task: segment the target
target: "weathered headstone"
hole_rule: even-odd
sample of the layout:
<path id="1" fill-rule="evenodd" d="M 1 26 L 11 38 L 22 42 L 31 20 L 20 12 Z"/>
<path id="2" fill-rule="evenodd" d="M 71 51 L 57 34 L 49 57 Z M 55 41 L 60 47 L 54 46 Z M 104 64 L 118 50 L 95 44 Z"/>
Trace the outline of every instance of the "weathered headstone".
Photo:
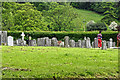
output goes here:
<path id="1" fill-rule="evenodd" d="M 8 46 L 13 46 L 13 37 L 12 36 L 8 36 Z"/>
<path id="2" fill-rule="evenodd" d="M 87 39 L 88 38 L 84 37 L 85 45 L 84 45 L 86 49 L 87 45 Z"/>
<path id="3" fill-rule="evenodd" d="M 45 46 L 49 46 L 49 38 L 48 37 L 44 37 L 45 39 Z"/>
<path id="4" fill-rule="evenodd" d="M 82 40 L 81 47 L 81 48 L 85 48 L 85 40 Z"/>
<path id="5" fill-rule="evenodd" d="M 92 44 L 92 48 L 95 48 L 95 45 L 93 41 Z"/>
<path id="6" fill-rule="evenodd" d="M 29 40 L 29 46 L 36 46 L 35 41 L 36 40 Z"/>
<path id="7" fill-rule="evenodd" d="M 64 47 L 69 47 L 69 36 L 65 36 L 64 39 Z"/>
<path id="8" fill-rule="evenodd" d="M 26 41 L 25 40 L 21 40 L 20 46 L 26 46 Z"/>
<path id="9" fill-rule="evenodd" d="M 113 41 L 112 46 L 115 47 L 115 42 L 114 43 Z"/>
<path id="10" fill-rule="evenodd" d="M 1 39 L 1 44 L 7 45 L 7 31 L 0 31 Z"/>
<path id="11" fill-rule="evenodd" d="M 112 43 L 113 39 L 111 37 L 110 39 L 110 47 L 112 47 Z"/>
<path id="12" fill-rule="evenodd" d="M 106 42 L 104 39 L 102 42 L 102 50 L 106 50 L 107 49 Z"/>
<path id="13" fill-rule="evenodd" d="M 110 41 L 107 41 L 107 48 L 110 48 Z"/>
<path id="14" fill-rule="evenodd" d="M 87 36 L 86 44 L 86 48 L 91 48 L 90 38 L 88 37 Z"/>
<path id="15" fill-rule="evenodd" d="M 51 46 L 51 39 L 49 39 L 48 42 L 48 46 Z"/>
<path id="16" fill-rule="evenodd" d="M 58 43 L 57 38 L 53 37 L 51 41 L 51 45 L 54 46 L 58 46 Z"/>
<path id="17" fill-rule="evenodd" d="M 94 47 L 97 48 L 98 48 L 98 39 L 96 38 L 94 38 Z"/>
<path id="18" fill-rule="evenodd" d="M 78 40 L 78 47 L 82 48 L 81 47 L 81 40 Z"/>
<path id="19" fill-rule="evenodd" d="M 17 46 L 20 46 L 21 40 L 22 39 L 17 39 L 16 42 Z"/>
<path id="20" fill-rule="evenodd" d="M 75 47 L 75 41 L 74 40 L 70 40 L 69 43 L 70 47 Z"/>
<path id="21" fill-rule="evenodd" d="M 79 43 L 78 45 L 78 42 L 75 42 L 75 47 L 78 47 Z"/>
<path id="22" fill-rule="evenodd" d="M 45 38 L 38 38 L 37 41 L 37 45 L 40 46 L 45 46 Z"/>
<path id="23" fill-rule="evenodd" d="M 17 46 L 26 46 L 26 41 L 25 40 L 17 39 L 16 42 Z"/>

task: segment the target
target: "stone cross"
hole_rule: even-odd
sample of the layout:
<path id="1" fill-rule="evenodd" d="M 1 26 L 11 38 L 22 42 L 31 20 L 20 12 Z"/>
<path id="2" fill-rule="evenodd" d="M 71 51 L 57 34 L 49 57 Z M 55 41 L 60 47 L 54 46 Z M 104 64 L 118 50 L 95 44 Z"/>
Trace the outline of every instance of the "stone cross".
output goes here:
<path id="1" fill-rule="evenodd" d="M 22 36 L 22 40 L 24 40 L 24 37 L 25 35 L 23 31 L 21 35 Z"/>

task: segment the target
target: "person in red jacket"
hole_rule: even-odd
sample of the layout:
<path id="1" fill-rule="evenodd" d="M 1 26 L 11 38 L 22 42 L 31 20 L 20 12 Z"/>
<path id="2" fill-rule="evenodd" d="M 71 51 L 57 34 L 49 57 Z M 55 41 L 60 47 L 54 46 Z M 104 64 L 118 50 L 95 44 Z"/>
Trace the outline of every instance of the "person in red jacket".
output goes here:
<path id="1" fill-rule="evenodd" d="M 120 40 L 120 33 L 118 33 L 117 38 L 117 48 L 119 46 Z"/>
<path id="2" fill-rule="evenodd" d="M 102 35 L 100 30 L 98 36 L 97 34 L 98 42 L 98 46 L 99 48 L 102 47 Z"/>

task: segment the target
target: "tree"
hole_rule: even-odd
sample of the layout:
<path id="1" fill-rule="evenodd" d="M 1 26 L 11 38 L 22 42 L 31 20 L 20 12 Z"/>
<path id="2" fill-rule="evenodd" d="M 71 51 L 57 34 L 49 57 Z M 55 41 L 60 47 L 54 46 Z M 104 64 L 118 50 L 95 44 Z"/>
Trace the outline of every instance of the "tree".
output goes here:
<path id="1" fill-rule="evenodd" d="M 56 8 L 48 10 L 49 11 L 44 11 L 44 16 L 46 16 L 46 19 L 48 23 L 49 21 L 49 26 L 48 26 L 50 30 L 55 31 L 66 31 L 74 29 L 73 28 L 72 23 L 73 25 L 72 20 L 75 19 L 77 16 L 78 15 L 74 12 L 72 7 L 68 5 L 64 6 L 65 5 L 58 5 Z"/>

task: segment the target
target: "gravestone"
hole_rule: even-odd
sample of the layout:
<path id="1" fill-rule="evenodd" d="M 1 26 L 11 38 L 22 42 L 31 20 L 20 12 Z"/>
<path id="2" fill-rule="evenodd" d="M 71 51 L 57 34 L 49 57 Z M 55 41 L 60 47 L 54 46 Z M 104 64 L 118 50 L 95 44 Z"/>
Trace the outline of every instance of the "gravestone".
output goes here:
<path id="1" fill-rule="evenodd" d="M 49 39 L 48 42 L 48 46 L 51 46 L 51 39 Z"/>
<path id="2" fill-rule="evenodd" d="M 26 46 L 26 41 L 25 40 L 17 39 L 16 41 L 16 45 L 19 46 Z"/>
<path id="3" fill-rule="evenodd" d="M 78 40 L 78 47 L 82 48 L 81 47 L 81 40 Z"/>
<path id="4" fill-rule="evenodd" d="M 58 46 L 58 43 L 57 38 L 53 37 L 51 41 L 51 45 L 54 46 Z"/>
<path id="5" fill-rule="evenodd" d="M 26 41 L 24 39 L 25 35 L 23 31 L 21 35 L 22 36 L 22 40 L 20 40 L 20 46 L 26 46 Z"/>
<path id="6" fill-rule="evenodd" d="M 36 44 L 36 39 L 33 39 L 35 44 Z"/>
<path id="7" fill-rule="evenodd" d="M 114 43 L 113 41 L 112 46 L 115 47 L 115 42 Z"/>
<path id="8" fill-rule="evenodd" d="M 37 45 L 40 46 L 45 46 L 45 38 L 38 38 L 37 41 Z"/>
<path id="9" fill-rule="evenodd" d="M 106 42 L 104 39 L 102 42 L 102 50 L 106 50 L 107 49 Z"/>
<path id="10" fill-rule="evenodd" d="M 75 41 L 74 40 L 70 40 L 69 43 L 70 47 L 75 47 Z"/>
<path id="11" fill-rule="evenodd" d="M 85 40 L 82 40 L 81 47 L 81 48 L 85 48 Z"/>
<path id="12" fill-rule="evenodd" d="M 85 47 L 84 48 L 88 47 L 87 46 L 87 39 L 88 38 L 84 37 L 85 45 L 84 44 Z"/>
<path id="13" fill-rule="evenodd" d="M 110 41 L 107 41 L 107 48 L 110 48 Z"/>
<path id="14" fill-rule="evenodd" d="M 20 42 L 20 46 L 26 46 L 26 41 L 25 40 L 21 40 Z"/>
<path id="15" fill-rule="evenodd" d="M 65 36 L 64 39 L 64 47 L 69 47 L 69 36 Z"/>
<path id="16" fill-rule="evenodd" d="M 49 46 L 49 37 L 44 37 L 45 39 L 45 46 Z"/>
<path id="17" fill-rule="evenodd" d="M 22 40 L 24 40 L 25 35 L 23 31 L 21 35 L 22 36 Z"/>
<path id="18" fill-rule="evenodd" d="M 86 48 L 91 48 L 90 38 L 88 37 L 87 36 L 86 44 Z"/>
<path id="19" fill-rule="evenodd" d="M 78 47 L 79 43 L 78 45 L 78 42 L 75 42 L 75 47 Z"/>
<path id="20" fill-rule="evenodd" d="M 7 31 L 0 31 L 1 39 L 1 44 L 7 45 Z"/>
<path id="21" fill-rule="evenodd" d="M 29 40 L 29 46 L 36 46 L 35 41 L 36 40 Z"/>
<path id="22" fill-rule="evenodd" d="M 12 36 L 8 36 L 8 46 L 13 46 L 13 37 Z"/>
<path id="23" fill-rule="evenodd" d="M 94 48 L 98 48 L 98 39 L 96 38 L 94 38 Z"/>
<path id="24" fill-rule="evenodd" d="M 95 48 L 95 45 L 93 41 L 92 44 L 92 48 Z"/>
<path id="25" fill-rule="evenodd" d="M 17 39 L 16 41 L 16 45 L 19 46 L 20 46 L 21 40 L 22 39 Z"/>
<path id="26" fill-rule="evenodd" d="M 112 47 L 112 44 L 113 40 L 114 39 L 110 38 L 110 47 Z"/>

